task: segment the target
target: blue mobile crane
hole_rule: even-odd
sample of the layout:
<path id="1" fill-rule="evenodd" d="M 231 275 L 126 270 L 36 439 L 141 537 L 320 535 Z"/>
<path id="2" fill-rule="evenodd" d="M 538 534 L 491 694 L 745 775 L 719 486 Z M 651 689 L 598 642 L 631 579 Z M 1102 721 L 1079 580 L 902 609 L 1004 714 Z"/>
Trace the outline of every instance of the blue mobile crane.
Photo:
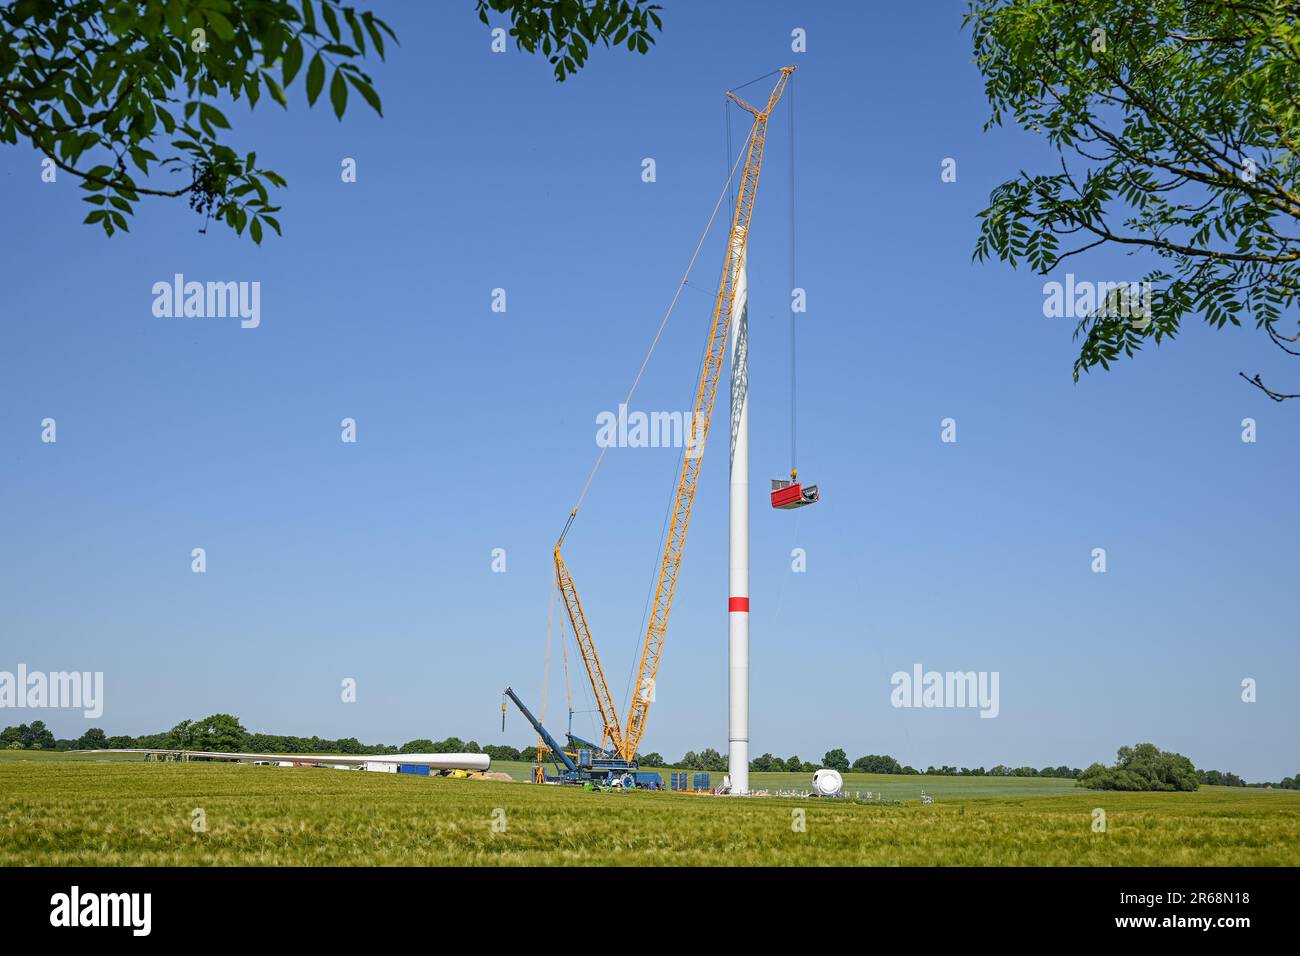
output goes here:
<path id="1" fill-rule="evenodd" d="M 566 734 L 570 749 L 566 751 L 531 712 L 509 686 L 504 691 L 504 696 L 509 698 L 537 732 L 548 749 L 556 770 L 556 775 L 546 774 L 543 768 L 540 782 L 583 785 L 588 784 L 613 786 L 628 789 L 662 789 L 662 778 L 658 773 L 639 771 L 637 761 L 625 759 L 613 751 L 604 749 L 570 733 Z M 505 725 L 505 703 L 503 698 L 502 707 L 502 720 L 503 732 Z"/>

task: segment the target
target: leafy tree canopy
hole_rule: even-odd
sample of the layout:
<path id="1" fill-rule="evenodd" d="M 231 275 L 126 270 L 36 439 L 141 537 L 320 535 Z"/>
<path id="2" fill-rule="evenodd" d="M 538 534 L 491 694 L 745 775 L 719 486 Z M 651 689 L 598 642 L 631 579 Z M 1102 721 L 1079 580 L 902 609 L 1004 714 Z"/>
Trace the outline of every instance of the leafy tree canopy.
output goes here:
<path id="1" fill-rule="evenodd" d="M 111 234 L 124 229 L 142 196 L 185 198 L 207 223 L 213 219 L 260 244 L 267 229 L 282 231 L 271 189 L 286 186 L 283 176 L 259 164 L 256 150 L 241 154 L 230 146 L 229 106 L 242 100 L 255 108 L 263 96 L 286 108 L 295 82 L 302 86 L 309 106 L 326 93 L 333 113 L 341 120 L 354 94 L 382 116 L 382 100 L 361 64 L 372 55 L 382 60 L 396 36 L 387 23 L 372 12 L 334 0 L 16 0 L 0 6 L 0 143 L 29 142 L 54 169 L 77 179 L 91 208 L 84 220 Z M 477 0 L 478 15 L 486 24 L 490 11 L 509 15 L 517 47 L 548 56 L 560 81 L 586 63 L 592 44 L 625 44 L 644 54 L 661 24 L 657 6 L 644 0 Z"/>
<path id="2" fill-rule="evenodd" d="M 850 763 L 845 751 L 839 747 L 826 753 L 823 758 L 823 765 L 828 768 L 843 772 L 849 771 L 850 767 Z"/>
<path id="3" fill-rule="evenodd" d="M 509 14 L 512 26 L 509 32 L 517 47 L 533 54 L 540 49 L 553 66 L 556 79 L 562 81 L 585 64 L 592 46 L 599 42 L 607 47 L 625 44 L 628 50 L 645 54 L 654 41 L 651 28 L 662 30 L 662 21 L 658 13 L 662 7 L 647 0 L 580 0 L 477 0 L 478 15 L 484 24 L 490 24 L 489 11 Z"/>
<path id="4" fill-rule="evenodd" d="M 90 728 L 79 738 L 76 745 L 78 749 L 102 749 L 109 746 L 108 738 L 105 732 L 99 728 Z"/>
<path id="5" fill-rule="evenodd" d="M 299 7 L 283 0 L 18 0 L 0 9 L 0 143 L 26 139 L 61 170 L 78 178 L 92 209 L 84 221 L 101 225 L 107 234 L 128 229 L 127 220 L 141 196 L 187 197 L 193 209 L 261 242 L 265 227 L 281 231 L 267 187 L 286 185 L 279 173 L 260 167 L 254 151 L 240 157 L 225 141 L 232 126 L 217 101 L 245 99 L 254 107 L 263 95 L 287 108 L 287 90 L 306 66 L 304 83 L 308 102 L 313 105 L 327 85 L 334 114 L 343 117 L 351 88 L 378 113 L 381 100 L 358 63 L 372 51 L 382 58 L 390 28 L 377 16 L 331 0 L 302 0 Z"/>
<path id="6" fill-rule="evenodd" d="M 1192 762 L 1183 755 L 1162 751 L 1149 742 L 1132 747 L 1124 746 L 1119 748 L 1116 765 L 1108 768 L 1096 763 L 1087 768 L 1079 779 L 1079 784 L 1090 789 L 1138 791 L 1193 791 L 1199 788 L 1198 774 Z"/>
<path id="7" fill-rule="evenodd" d="M 982 217 L 975 258 L 993 257 L 1048 273 L 1068 258 L 1103 245 L 1152 255 L 1162 263 L 1144 276 L 1151 291 L 1149 309 L 1133 309 L 1132 296 L 1120 289 L 1080 317 L 1075 336 L 1082 341 L 1073 377 L 1178 335 L 1184 319 L 1196 315 L 1217 329 L 1249 319 L 1287 353 L 1299 354 L 1294 312 L 1300 292 L 1300 25 L 1293 0 L 972 0 L 965 18 L 992 111 L 986 128 L 1009 121 L 1045 139 L 1060 157 L 1049 169 L 1023 170 L 994 190 Z M 1298 397 L 1243 374 L 1275 400 Z"/>

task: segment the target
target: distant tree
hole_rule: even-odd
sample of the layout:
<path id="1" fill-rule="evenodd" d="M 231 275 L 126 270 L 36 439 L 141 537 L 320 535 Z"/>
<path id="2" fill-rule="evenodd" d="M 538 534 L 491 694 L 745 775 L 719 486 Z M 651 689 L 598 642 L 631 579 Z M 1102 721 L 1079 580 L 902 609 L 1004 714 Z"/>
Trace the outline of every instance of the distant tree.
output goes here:
<path id="1" fill-rule="evenodd" d="M 823 765 L 828 768 L 842 772 L 848 772 L 850 768 L 850 763 L 844 750 L 837 748 L 827 752 L 823 758 Z"/>
<path id="2" fill-rule="evenodd" d="M 1188 758 L 1179 754 L 1161 751 L 1149 742 L 1130 747 L 1126 746 L 1119 748 L 1116 765 L 1108 768 L 1096 762 L 1087 769 L 1078 782 L 1089 789 L 1145 791 L 1192 791 L 1199 788 L 1198 773 Z"/>
<path id="3" fill-rule="evenodd" d="M 99 728 L 90 728 L 78 739 L 76 749 L 86 750 L 97 749 L 103 749 L 108 747 L 108 740 L 107 736 L 103 730 Z"/>
<path id="4" fill-rule="evenodd" d="M 464 741 L 457 737 L 452 736 L 433 744 L 433 752 L 438 753 L 457 753 L 464 752 L 465 745 Z"/>
<path id="5" fill-rule="evenodd" d="M 233 715 L 217 713 L 195 723 L 192 727 L 196 749 L 218 752 L 234 752 L 243 750 L 247 742 L 248 734 L 239 719 Z"/>
<path id="6" fill-rule="evenodd" d="M 751 770 L 755 772 L 768 772 L 784 770 L 784 762 L 774 756 L 770 753 L 764 753 L 751 761 Z"/>
<path id="7" fill-rule="evenodd" d="M 727 758 L 723 757 L 720 752 L 713 748 L 707 748 L 699 754 L 699 761 L 701 765 L 698 769 L 703 771 L 718 772 L 725 772 L 728 768 L 728 763 Z"/>
<path id="8" fill-rule="evenodd" d="M 660 767 L 664 766 L 664 758 L 657 752 L 651 752 L 644 755 L 638 755 L 638 761 L 641 766 L 650 767 Z"/>
<path id="9" fill-rule="evenodd" d="M 851 769 L 858 772 L 881 774 L 897 774 L 902 773 L 903 769 L 894 757 L 886 755 L 866 755 L 856 759 L 853 763 Z"/>
<path id="10" fill-rule="evenodd" d="M 199 749 L 193 745 L 197 736 L 192 728 L 193 721 L 187 719 L 181 721 L 168 731 L 166 747 L 172 749 Z"/>
<path id="11" fill-rule="evenodd" d="M 53 750 L 56 745 L 56 740 L 53 734 L 41 720 L 36 720 L 30 725 L 25 743 L 28 749 L 36 749 Z"/>
<path id="12" fill-rule="evenodd" d="M 285 744 L 285 738 L 279 736 L 260 733 L 254 733 L 249 736 L 247 746 L 251 752 L 272 754 L 293 752 Z"/>
<path id="13" fill-rule="evenodd" d="M 802 772 L 803 768 L 803 761 L 797 756 L 793 756 L 786 760 L 784 769 L 788 772 Z"/>
<path id="14" fill-rule="evenodd" d="M 479 744 L 475 741 L 471 740 L 465 743 L 463 752 L 468 753 L 482 753 L 483 751 Z"/>
<path id="15" fill-rule="evenodd" d="M 419 738 L 408 741 L 399 748 L 399 753 L 431 753 L 435 752 L 435 745 L 432 740 L 425 738 Z"/>
<path id="16" fill-rule="evenodd" d="M 484 746 L 483 751 L 494 761 L 517 761 L 521 759 L 529 759 L 525 757 L 522 758 L 519 752 L 514 748 L 507 745 L 496 745 L 490 744 Z"/>
<path id="17" fill-rule="evenodd" d="M 135 748 L 137 745 L 135 738 L 124 735 L 118 735 L 107 739 L 104 745 L 108 748 L 115 749 L 120 749 Z"/>

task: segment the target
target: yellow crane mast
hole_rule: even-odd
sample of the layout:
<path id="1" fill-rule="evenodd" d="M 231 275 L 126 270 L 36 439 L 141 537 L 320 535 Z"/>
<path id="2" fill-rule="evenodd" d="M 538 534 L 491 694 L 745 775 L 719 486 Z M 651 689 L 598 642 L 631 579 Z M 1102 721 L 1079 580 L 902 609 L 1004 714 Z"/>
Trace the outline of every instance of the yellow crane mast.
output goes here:
<path id="1" fill-rule="evenodd" d="M 656 586 L 626 723 L 620 724 L 575 585 L 561 554 L 561 546 L 578 512 L 575 505 L 553 551 L 557 584 L 578 643 L 604 725 L 604 735 L 615 752 L 628 761 L 633 760 L 645 730 L 646 720 L 663 652 L 668 623 L 680 571 L 706 441 L 727 345 L 738 277 L 745 252 L 762 162 L 768 120 L 796 67 L 780 68 L 780 75 L 763 109 L 758 109 L 730 90 L 726 95 L 754 118 L 728 239 L 722 279 L 719 286 L 692 415 L 693 444 L 684 455 Z"/>
<path id="2" fill-rule="evenodd" d="M 560 552 L 560 545 L 558 542 L 553 553 L 556 571 L 557 586 L 563 598 L 575 637 L 578 644 L 589 679 L 596 697 L 598 707 L 603 723 L 602 747 L 608 741 L 610 748 L 621 755 L 624 750 L 624 742 L 616 711 L 574 583 Z"/>

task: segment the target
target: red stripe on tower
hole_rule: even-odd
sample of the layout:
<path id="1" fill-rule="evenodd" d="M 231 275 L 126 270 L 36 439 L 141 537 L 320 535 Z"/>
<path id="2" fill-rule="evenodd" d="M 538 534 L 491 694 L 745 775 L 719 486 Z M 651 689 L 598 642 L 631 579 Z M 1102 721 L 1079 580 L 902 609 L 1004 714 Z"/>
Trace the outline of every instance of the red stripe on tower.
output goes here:
<path id="1" fill-rule="evenodd" d="M 729 612 L 749 612 L 749 597 L 729 597 Z"/>

